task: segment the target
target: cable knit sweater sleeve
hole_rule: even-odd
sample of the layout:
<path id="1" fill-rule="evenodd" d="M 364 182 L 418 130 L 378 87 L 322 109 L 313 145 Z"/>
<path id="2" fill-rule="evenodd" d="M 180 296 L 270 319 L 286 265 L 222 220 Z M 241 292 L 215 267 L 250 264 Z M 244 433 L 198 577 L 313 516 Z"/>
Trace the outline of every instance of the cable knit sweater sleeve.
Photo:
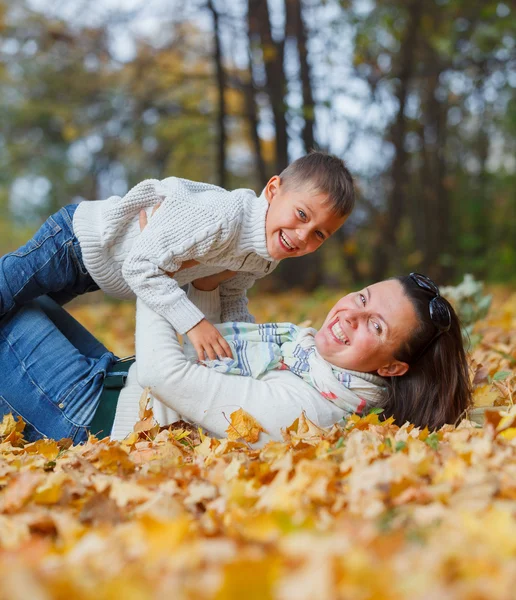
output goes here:
<path id="1" fill-rule="evenodd" d="M 174 279 L 165 273 L 175 273 L 184 261 L 205 256 L 215 247 L 222 248 L 231 241 L 231 237 L 235 229 L 235 222 L 220 216 L 198 204 L 189 202 L 178 193 L 165 198 L 162 205 L 135 242 L 123 265 L 122 272 L 125 279 L 138 298 L 142 299 L 148 306 L 161 315 L 180 333 L 185 333 L 199 322 L 205 315 L 190 301 Z"/>

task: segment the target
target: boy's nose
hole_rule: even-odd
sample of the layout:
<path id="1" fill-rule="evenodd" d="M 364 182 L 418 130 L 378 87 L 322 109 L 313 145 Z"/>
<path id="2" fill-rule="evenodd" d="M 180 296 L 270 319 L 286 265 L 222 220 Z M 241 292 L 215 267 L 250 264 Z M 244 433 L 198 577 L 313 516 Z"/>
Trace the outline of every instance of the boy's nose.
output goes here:
<path id="1" fill-rule="evenodd" d="M 299 243 L 302 245 L 306 245 L 308 236 L 309 234 L 308 230 L 301 228 L 300 228 L 296 230 L 296 234 L 298 238 Z"/>

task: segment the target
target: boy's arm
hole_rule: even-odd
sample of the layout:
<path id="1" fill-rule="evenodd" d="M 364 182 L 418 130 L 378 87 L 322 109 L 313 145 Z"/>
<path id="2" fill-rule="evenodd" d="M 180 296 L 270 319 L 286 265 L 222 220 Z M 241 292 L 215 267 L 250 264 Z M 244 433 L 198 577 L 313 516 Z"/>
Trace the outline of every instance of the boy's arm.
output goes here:
<path id="1" fill-rule="evenodd" d="M 238 272 L 235 276 L 220 284 L 221 322 L 229 322 L 233 321 L 248 322 L 255 323 L 254 317 L 249 313 L 248 306 L 247 290 L 251 287 L 260 275 L 255 273 L 243 272 Z"/>
<path id="2" fill-rule="evenodd" d="M 204 318 L 203 313 L 190 301 L 174 279 L 168 276 L 165 272 L 176 272 L 184 261 L 198 258 L 207 254 L 217 245 L 225 243 L 231 234 L 230 228 L 224 220 L 218 219 L 200 206 L 193 203 L 174 199 L 174 201 L 165 201 L 136 240 L 122 267 L 122 274 L 134 293 L 152 309 L 169 321 L 178 332 L 182 334 L 188 331 Z"/>

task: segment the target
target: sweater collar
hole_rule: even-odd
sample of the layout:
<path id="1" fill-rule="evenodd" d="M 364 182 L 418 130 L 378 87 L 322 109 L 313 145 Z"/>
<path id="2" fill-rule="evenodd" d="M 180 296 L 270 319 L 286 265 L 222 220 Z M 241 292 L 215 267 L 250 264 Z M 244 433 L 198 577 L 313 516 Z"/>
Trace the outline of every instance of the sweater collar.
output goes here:
<path id="1" fill-rule="evenodd" d="M 244 215 L 240 237 L 240 243 L 241 249 L 245 252 L 254 252 L 267 261 L 275 262 L 267 250 L 265 222 L 269 204 L 265 196 L 265 189 L 257 198 L 254 194 L 246 197 L 244 201 Z"/>

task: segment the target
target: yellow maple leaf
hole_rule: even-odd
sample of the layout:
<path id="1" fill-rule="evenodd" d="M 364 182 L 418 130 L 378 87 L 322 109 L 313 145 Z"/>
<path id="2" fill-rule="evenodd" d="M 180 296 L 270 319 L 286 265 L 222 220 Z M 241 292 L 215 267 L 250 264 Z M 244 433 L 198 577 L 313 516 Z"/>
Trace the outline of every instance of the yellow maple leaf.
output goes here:
<path id="1" fill-rule="evenodd" d="M 25 446 L 25 452 L 32 454 L 39 454 L 45 457 L 47 460 L 52 461 L 59 455 L 60 449 L 56 441 L 48 439 L 41 439 Z"/>
<path id="2" fill-rule="evenodd" d="M 16 421 L 13 416 L 13 415 L 10 413 L 3 416 L 2 422 L 0 424 L 0 437 L 4 437 L 9 435 L 13 432 L 21 432 L 25 429 L 25 424 L 20 416 Z"/>
<path id="3" fill-rule="evenodd" d="M 49 477 L 42 484 L 38 486 L 33 495 L 33 499 L 37 504 L 46 505 L 52 505 L 57 503 L 61 499 L 63 491 L 63 486 L 68 478 L 65 473 L 51 473 Z"/>
<path id="4" fill-rule="evenodd" d="M 230 424 L 226 431 L 229 440 L 234 441 L 242 439 L 250 443 L 254 443 L 258 441 L 261 431 L 266 432 L 265 431 L 256 419 L 242 409 L 239 409 L 230 414 Z"/>
<path id="5" fill-rule="evenodd" d="M 244 597 L 248 600 L 267 600 L 273 598 L 273 586 L 279 574 L 279 568 L 278 561 L 273 557 L 267 557 L 260 560 L 235 560 L 231 563 L 225 565 L 223 572 L 223 582 L 216 595 L 216 600 L 236 600 Z"/>
<path id="6" fill-rule="evenodd" d="M 474 406 L 478 407 L 489 406 L 493 406 L 496 400 L 498 400 L 501 396 L 500 391 L 495 388 L 490 384 L 479 385 L 474 391 L 473 394 L 473 400 Z"/>

